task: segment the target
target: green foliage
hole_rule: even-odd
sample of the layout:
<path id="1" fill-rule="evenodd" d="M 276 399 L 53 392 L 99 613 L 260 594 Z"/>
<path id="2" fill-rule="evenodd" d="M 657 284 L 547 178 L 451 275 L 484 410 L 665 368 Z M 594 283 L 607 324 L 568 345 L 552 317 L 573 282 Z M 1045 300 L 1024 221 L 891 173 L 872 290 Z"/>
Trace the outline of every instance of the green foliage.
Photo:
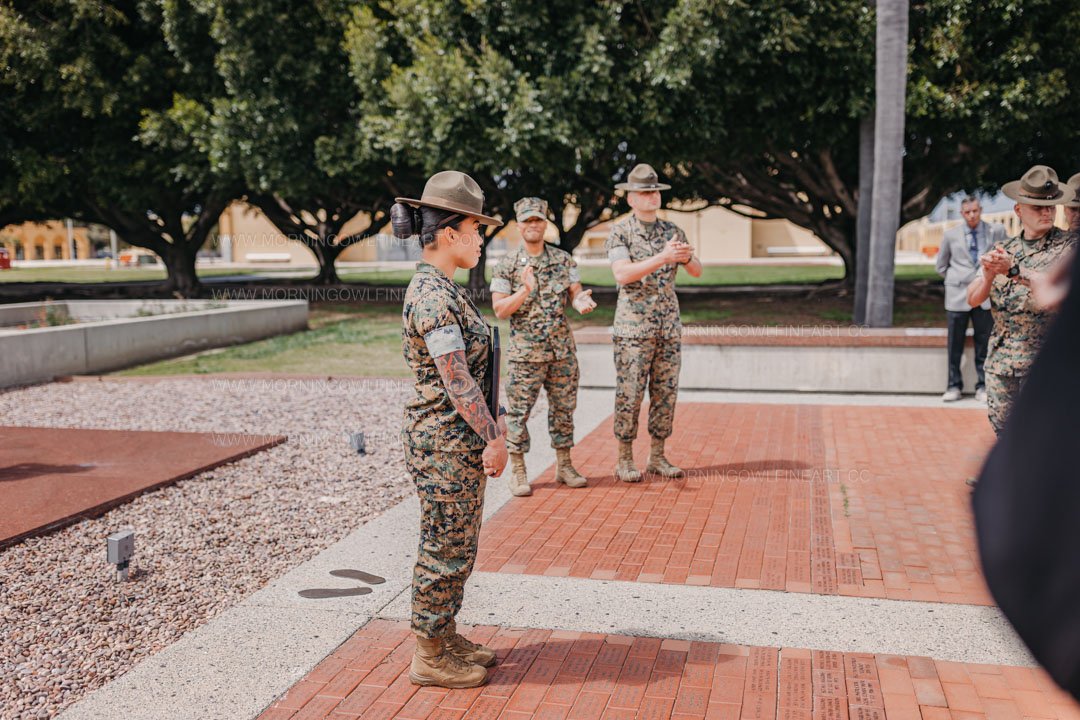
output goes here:
<path id="1" fill-rule="evenodd" d="M 333 260 L 348 243 L 338 236 L 347 219 L 366 211 L 379 226 L 393 196 L 419 193 L 427 174 L 450 167 L 466 170 L 482 184 L 489 210 L 509 219 L 513 201 L 526 194 L 546 198 L 560 222 L 562 247 L 573 250 L 586 230 L 620 208 L 612 187 L 639 161 L 654 164 L 675 186 L 666 199 L 716 204 L 759 217 L 784 217 L 817 233 L 851 265 L 858 198 L 858 128 L 873 104 L 874 13 L 866 0 L 597 0 L 110 0 L 5 0 L 0 11 L 0 221 L 72 216 L 100 222 L 164 256 L 172 274 L 185 270 L 175 253 L 200 245 L 224 202 L 241 196 L 258 205 L 283 232 L 308 244 L 320 259 L 323 280 L 333 280 Z M 943 195 L 959 189 L 993 188 L 1044 161 L 1069 176 L 1080 151 L 1070 79 L 1080 75 L 1074 40 L 1080 30 L 1080 6 L 1046 0 L 924 0 L 912 4 L 902 213 L 905 220 L 923 214 Z"/>
<path id="2" fill-rule="evenodd" d="M 128 243 L 153 250 L 166 262 L 173 287 L 186 294 L 195 291 L 194 256 L 227 201 L 237 190 L 233 177 L 212 171 L 206 152 L 206 115 L 186 99 L 202 93 L 213 81 L 206 67 L 182 66 L 163 39 L 160 7 L 148 0 L 118 0 L 106 2 L 48 0 L 31 2 L 8 0 L 0 8 L 0 62 L 7 70 L 0 80 L 0 222 L 72 217 L 113 227 Z"/>

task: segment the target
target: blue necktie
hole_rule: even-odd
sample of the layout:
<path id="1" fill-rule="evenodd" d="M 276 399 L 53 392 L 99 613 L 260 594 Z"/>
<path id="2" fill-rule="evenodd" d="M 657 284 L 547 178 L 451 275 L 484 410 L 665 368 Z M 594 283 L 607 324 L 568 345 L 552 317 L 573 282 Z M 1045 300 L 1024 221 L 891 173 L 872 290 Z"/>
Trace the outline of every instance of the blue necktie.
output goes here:
<path id="1" fill-rule="evenodd" d="M 979 254 L 977 236 L 977 229 L 972 229 L 968 232 L 970 237 L 969 244 L 969 250 L 973 265 L 978 265 L 978 260 Z"/>

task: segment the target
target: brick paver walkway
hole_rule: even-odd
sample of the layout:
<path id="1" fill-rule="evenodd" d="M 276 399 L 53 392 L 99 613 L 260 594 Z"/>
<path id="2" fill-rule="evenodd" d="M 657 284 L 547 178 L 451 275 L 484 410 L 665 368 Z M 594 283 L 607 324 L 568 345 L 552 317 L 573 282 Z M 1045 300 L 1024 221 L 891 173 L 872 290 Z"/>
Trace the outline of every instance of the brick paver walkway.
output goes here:
<path id="1" fill-rule="evenodd" d="M 534 496 L 513 499 L 483 527 L 477 570 L 761 589 L 992 605 L 979 573 L 966 478 L 976 474 L 993 437 L 984 411 L 929 408 L 732 404 L 679 404 L 669 458 L 690 472 L 688 478 L 671 482 L 653 476 L 636 485 L 616 482 L 611 474 L 617 453 L 610 417 L 573 450 L 577 466 L 590 480 L 590 487 L 575 491 L 553 484 L 551 468 L 533 482 Z M 634 452 L 641 467 L 649 452 L 643 410 L 642 429 Z"/>
<path id="2" fill-rule="evenodd" d="M 923 658 L 757 647 L 542 630 L 519 630 L 482 627 L 466 633 L 496 649 L 501 659 L 487 686 L 470 690 L 419 689 L 409 683 L 406 671 L 414 648 L 407 623 L 373 620 L 262 714 L 261 720 L 305 720 L 317 718 L 379 720 L 394 718 L 454 720 L 465 718 L 609 720 L 706 718 L 718 720 L 1022 720 L 1026 718 L 1080 720 L 1080 708 L 1040 671 L 1028 668 L 952 663 Z"/>

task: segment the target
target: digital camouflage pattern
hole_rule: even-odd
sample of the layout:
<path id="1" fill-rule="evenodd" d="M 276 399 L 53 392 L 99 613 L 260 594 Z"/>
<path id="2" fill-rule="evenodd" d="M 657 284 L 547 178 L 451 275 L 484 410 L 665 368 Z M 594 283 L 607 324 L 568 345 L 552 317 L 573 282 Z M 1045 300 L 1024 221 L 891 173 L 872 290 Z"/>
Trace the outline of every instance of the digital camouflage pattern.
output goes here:
<path id="1" fill-rule="evenodd" d="M 428 347 L 428 342 L 441 335 L 446 342 L 453 342 L 459 332 L 463 342 L 469 371 L 479 384 L 487 372 L 490 327 L 463 289 L 432 265 L 420 262 L 405 294 L 403 308 L 403 351 L 406 362 L 415 375 L 415 396 L 406 403 L 402 437 L 406 446 L 446 452 L 483 450 L 485 443 L 453 406 Z"/>
<path id="2" fill-rule="evenodd" d="M 507 357 L 510 361 L 547 362 L 575 356 L 576 348 L 565 310 L 570 298 L 570 287 L 581 281 L 576 264 L 569 253 L 545 244 L 543 252 L 536 257 L 529 255 L 524 246 L 504 257 L 496 266 L 489 290 L 494 293 L 512 294 L 522 288 L 521 273 L 528 265 L 532 265 L 537 286 L 520 307 L 510 318 L 510 338 Z"/>
<path id="3" fill-rule="evenodd" d="M 613 337 L 646 338 L 652 337 L 681 338 L 680 310 L 675 288 L 678 264 L 668 264 L 635 282 L 620 286 L 613 327 Z M 673 223 L 658 219 L 650 230 L 632 213 L 628 218 L 614 225 L 605 244 L 610 262 L 625 259 L 635 262 L 649 258 L 661 252 L 669 241 L 675 239 L 686 242 L 685 233 Z"/>
<path id="4" fill-rule="evenodd" d="M 483 471 L 482 451 L 464 452 L 441 452 L 406 446 L 406 466 L 416 484 L 421 506 L 419 543 L 412 585 L 411 627 L 414 633 L 429 638 L 443 637 L 453 632 L 455 617 L 461 607 L 465 584 L 474 567 L 483 512 L 483 501 L 486 478 Z"/>
<path id="5" fill-rule="evenodd" d="M 526 423 L 537 399 L 540 388 L 544 387 L 548 400 L 548 427 L 553 448 L 571 448 L 574 443 L 573 416 L 576 406 L 579 377 L 579 367 L 575 354 L 565 358 L 548 362 L 511 362 L 507 387 L 508 408 L 506 418 L 508 451 L 512 453 L 527 453 L 530 448 L 530 438 Z"/>
<path id="6" fill-rule="evenodd" d="M 995 433 L 1000 434 L 1014 402 L 1027 375 L 998 375 L 994 373 L 985 372 L 988 416 Z"/>
<path id="7" fill-rule="evenodd" d="M 647 388 L 650 399 L 648 430 L 652 438 L 665 439 L 671 435 L 681 366 L 681 325 L 679 303 L 674 290 L 678 264 L 667 264 L 636 282 L 620 286 L 612 333 L 613 337 L 616 373 L 616 393 L 614 429 L 617 440 L 628 442 L 636 439 L 640 407 Z M 605 244 L 610 262 L 625 259 L 635 262 L 647 259 L 661 252 L 670 240 L 686 241 L 684 232 L 672 223 L 658 219 L 651 228 L 632 215 L 614 226 Z"/>
<path id="8" fill-rule="evenodd" d="M 535 197 L 526 197 L 515 202 L 514 206 L 516 221 L 520 223 L 534 217 L 547 220 L 548 203 L 542 199 Z"/>
<path id="9" fill-rule="evenodd" d="M 421 506 L 420 538 L 412 588 L 412 631 L 429 639 L 446 635 L 461 604 L 465 583 L 475 563 L 486 479 L 482 462 L 484 441 L 455 410 L 428 347 L 430 343 L 442 349 L 457 347 L 464 350 L 471 375 L 480 383 L 488 364 L 489 326 L 462 289 L 433 265 L 420 262 L 405 295 L 403 309 L 403 354 L 416 379 L 415 397 L 406 404 L 403 431 L 406 466 L 415 483 Z"/>
<path id="10" fill-rule="evenodd" d="M 647 387 L 649 392 L 648 432 L 652 438 L 665 439 L 671 436 L 677 398 L 681 360 L 681 340 L 661 337 L 647 338 L 613 338 L 616 373 L 616 391 L 614 433 L 617 439 L 624 442 L 631 442 L 637 437 L 640 408 Z"/>
<path id="11" fill-rule="evenodd" d="M 1042 344 L 1052 313 L 1037 308 L 1030 296 L 1029 289 L 1014 279 L 999 274 L 992 282 L 990 297 L 994 325 L 989 341 L 987 358 L 984 367 L 985 372 L 1005 376 L 1025 375 Z M 1001 245 L 1005 251 L 1019 258 L 1020 268 L 1046 272 L 1076 241 L 1076 235 L 1055 227 L 1042 239 L 1028 243 L 1019 237 L 1010 238 Z"/>

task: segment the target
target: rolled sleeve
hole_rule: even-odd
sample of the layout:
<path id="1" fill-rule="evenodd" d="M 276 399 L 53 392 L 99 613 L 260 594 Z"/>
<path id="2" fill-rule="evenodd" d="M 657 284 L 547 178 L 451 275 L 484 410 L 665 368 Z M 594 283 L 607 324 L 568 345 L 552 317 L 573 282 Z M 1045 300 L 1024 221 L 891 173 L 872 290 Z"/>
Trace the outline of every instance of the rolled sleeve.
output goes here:
<path id="1" fill-rule="evenodd" d="M 439 357 L 457 351 L 462 351 L 466 349 L 461 330 L 458 325 L 447 325 L 430 331 L 424 335 L 424 341 L 432 358 Z"/>
<path id="2" fill-rule="evenodd" d="M 608 257 L 609 261 L 614 262 L 620 260 L 629 260 L 631 256 L 628 248 L 622 245 L 619 245 L 608 248 Z"/>
<path id="3" fill-rule="evenodd" d="M 576 266 L 571 266 L 569 270 L 569 276 L 571 284 L 581 283 L 581 278 L 579 270 Z"/>
<path id="4" fill-rule="evenodd" d="M 494 293 L 511 294 L 512 292 L 511 284 L 508 279 L 500 277 L 496 277 L 492 279 L 490 286 L 490 292 Z"/>

